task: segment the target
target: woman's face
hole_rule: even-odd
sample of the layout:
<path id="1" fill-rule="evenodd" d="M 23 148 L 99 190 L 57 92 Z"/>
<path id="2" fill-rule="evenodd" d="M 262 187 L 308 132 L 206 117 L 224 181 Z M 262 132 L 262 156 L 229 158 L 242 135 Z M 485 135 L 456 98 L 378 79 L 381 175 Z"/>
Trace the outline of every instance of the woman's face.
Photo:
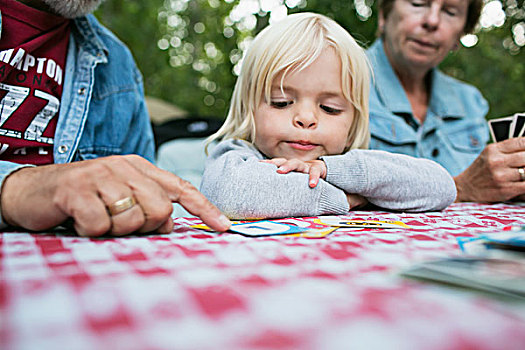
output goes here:
<path id="1" fill-rule="evenodd" d="M 387 19 L 380 15 L 379 24 L 383 34 L 385 49 L 387 55 L 395 70 L 401 73 L 406 72 L 419 71 L 425 73 L 440 63 L 458 44 L 466 22 L 468 7 L 468 0 L 395 0 Z"/>

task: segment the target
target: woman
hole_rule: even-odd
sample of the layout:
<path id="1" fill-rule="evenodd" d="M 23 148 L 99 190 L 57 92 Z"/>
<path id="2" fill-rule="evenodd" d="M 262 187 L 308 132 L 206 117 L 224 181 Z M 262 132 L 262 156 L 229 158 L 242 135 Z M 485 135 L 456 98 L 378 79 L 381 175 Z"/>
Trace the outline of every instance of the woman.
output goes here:
<path id="1" fill-rule="evenodd" d="M 483 201 L 494 202 L 508 200 L 525 193 L 525 171 L 521 170 L 525 165 L 525 139 L 517 138 L 485 146 L 488 140 L 488 130 L 485 118 L 488 108 L 488 104 L 477 89 L 445 75 L 436 68 L 450 52 L 458 49 L 460 38 L 473 30 L 480 16 L 483 0 L 379 0 L 379 38 L 368 51 L 375 77 L 371 87 L 370 108 L 371 148 L 379 149 L 432 159 L 443 165 L 455 178 L 458 194 L 457 201 Z"/>

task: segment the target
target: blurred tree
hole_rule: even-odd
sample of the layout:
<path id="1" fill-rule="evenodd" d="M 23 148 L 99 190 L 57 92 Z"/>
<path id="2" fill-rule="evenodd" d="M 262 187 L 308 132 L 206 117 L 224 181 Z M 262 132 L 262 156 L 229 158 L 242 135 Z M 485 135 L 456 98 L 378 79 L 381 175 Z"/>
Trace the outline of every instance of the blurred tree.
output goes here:
<path id="1" fill-rule="evenodd" d="M 373 0 L 151 0 L 107 0 L 96 13 L 100 20 L 116 33 L 131 49 L 145 78 L 146 93 L 171 102 L 195 115 L 215 116 L 222 119 L 227 112 L 228 104 L 243 54 L 255 34 L 270 22 L 291 13 L 302 11 L 311 11 L 325 14 L 335 19 L 366 47 L 375 39 L 377 12 L 373 5 Z M 440 66 L 446 73 L 472 84 L 479 88 L 490 103 L 489 118 L 503 116 L 525 110 L 525 58 L 525 17 L 524 0 L 486 0 L 484 21 L 476 33 L 461 41 L 467 46 L 450 55 Z"/>

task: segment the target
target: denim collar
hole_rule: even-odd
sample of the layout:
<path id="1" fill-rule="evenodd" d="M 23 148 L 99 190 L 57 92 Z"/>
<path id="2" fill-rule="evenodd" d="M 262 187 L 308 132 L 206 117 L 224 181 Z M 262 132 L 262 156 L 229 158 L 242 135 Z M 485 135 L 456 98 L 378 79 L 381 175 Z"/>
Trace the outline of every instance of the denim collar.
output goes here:
<path id="1" fill-rule="evenodd" d="M 412 108 L 405 92 L 388 59 L 384 50 L 382 39 L 377 39 L 367 52 L 373 69 L 374 75 L 372 85 L 376 90 L 387 108 L 392 112 L 398 114 L 404 113 L 412 115 Z M 454 91 L 449 88 L 451 83 L 454 79 L 442 73 L 435 67 L 431 72 L 431 94 L 429 104 L 429 112 L 444 117 L 451 117 L 462 118 L 467 117 L 467 113 L 460 98 L 454 94 Z"/>
<path id="2" fill-rule="evenodd" d="M 102 62 L 106 62 L 109 51 L 106 45 L 102 41 L 99 36 L 97 32 L 94 28 L 93 23 L 96 20 L 92 14 L 86 15 L 88 16 L 80 17 L 73 20 L 79 35 L 83 38 L 79 41 L 85 44 L 84 48 L 94 55 L 100 58 Z"/>

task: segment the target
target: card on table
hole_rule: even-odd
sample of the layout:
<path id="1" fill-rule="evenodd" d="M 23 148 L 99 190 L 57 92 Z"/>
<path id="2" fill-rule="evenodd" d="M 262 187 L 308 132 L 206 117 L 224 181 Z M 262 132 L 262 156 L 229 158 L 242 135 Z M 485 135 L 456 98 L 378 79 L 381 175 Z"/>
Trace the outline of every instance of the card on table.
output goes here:
<path id="1" fill-rule="evenodd" d="M 484 234 L 479 237 L 487 247 L 491 248 L 495 248 L 512 250 L 516 251 L 525 252 L 525 231 L 520 231 L 516 232 L 501 232 L 490 234 Z"/>
<path id="2" fill-rule="evenodd" d="M 328 227 L 324 228 L 309 229 L 306 231 L 301 232 L 299 233 L 289 234 L 285 235 L 291 237 L 314 238 L 323 238 L 327 236 L 337 229 L 337 227 Z"/>
<path id="3" fill-rule="evenodd" d="M 480 257 L 460 257 L 456 258 L 445 258 L 438 260 L 425 262 L 414 266 L 402 272 L 403 276 L 451 284 L 519 298 L 525 301 L 525 261 L 518 259 L 496 259 Z"/>
<path id="4" fill-rule="evenodd" d="M 251 237 L 258 237 L 279 235 L 308 238 L 323 238 L 330 234 L 339 227 L 365 228 L 376 229 L 410 228 L 411 227 L 400 221 L 378 220 L 353 220 L 343 219 L 337 216 L 323 216 L 312 221 L 305 221 L 291 218 L 285 219 L 254 221 L 234 221 L 229 231 Z M 206 224 L 195 224 L 190 227 L 212 231 Z"/>
<path id="5" fill-rule="evenodd" d="M 331 226 L 340 227 L 366 228 L 377 229 L 409 228 L 411 227 L 400 221 L 378 220 L 346 220 L 341 218 L 337 216 L 324 216 L 317 219 L 313 221 L 315 222 Z"/>
<path id="6" fill-rule="evenodd" d="M 332 233 L 337 228 L 326 225 L 293 219 L 279 219 L 277 220 L 247 221 L 234 221 L 229 231 L 240 234 L 244 236 L 254 237 L 258 237 L 280 235 L 297 237 L 312 238 L 322 238 Z M 191 225 L 191 227 L 209 231 L 212 231 L 206 224 L 196 224 L 195 225 Z"/>
<path id="7" fill-rule="evenodd" d="M 263 221 L 251 222 L 232 225 L 230 231 L 236 232 L 246 236 L 250 236 L 254 237 L 276 235 L 281 235 L 294 234 L 306 231 L 307 229 L 285 223 L 276 222 L 274 221 L 265 220 Z"/>
<path id="8" fill-rule="evenodd" d="M 305 229 L 305 231 L 298 233 L 292 234 L 288 234 L 285 236 L 291 237 L 314 238 L 323 238 L 329 235 L 338 228 L 336 227 L 332 227 L 327 225 L 314 222 L 315 220 L 302 219 L 298 218 L 286 218 L 276 220 L 280 223 L 284 223 L 300 227 Z"/>

